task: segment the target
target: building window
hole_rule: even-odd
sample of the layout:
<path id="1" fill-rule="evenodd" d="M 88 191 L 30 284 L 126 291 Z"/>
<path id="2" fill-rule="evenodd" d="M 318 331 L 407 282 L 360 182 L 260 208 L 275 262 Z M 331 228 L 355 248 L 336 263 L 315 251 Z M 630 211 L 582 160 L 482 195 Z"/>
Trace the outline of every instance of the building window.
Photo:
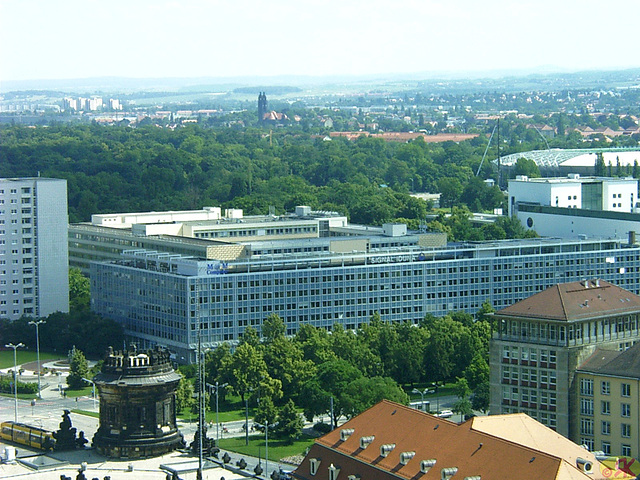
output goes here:
<path id="1" fill-rule="evenodd" d="M 610 395 L 610 382 L 608 381 L 602 381 L 601 384 L 601 391 L 602 395 Z"/>
<path id="2" fill-rule="evenodd" d="M 593 438 L 581 438 L 580 443 L 589 451 L 593 451 L 595 447 L 594 441 Z"/>
<path id="3" fill-rule="evenodd" d="M 601 434 L 604 435 L 610 435 L 611 433 L 611 425 L 609 421 L 602 421 L 601 424 Z"/>
<path id="4" fill-rule="evenodd" d="M 601 448 L 602 452 L 606 455 L 610 455 L 611 453 L 611 447 L 610 442 L 605 442 L 604 440 L 601 444 Z"/>
<path id="5" fill-rule="evenodd" d="M 622 444 L 621 448 L 621 452 L 622 456 L 629 457 L 631 457 L 631 446 L 627 444 Z"/>
<path id="6" fill-rule="evenodd" d="M 621 436 L 625 438 L 630 438 L 631 436 L 631 426 L 632 425 L 623 423 L 622 425 L 621 423 Z"/>
<path id="7" fill-rule="evenodd" d="M 602 401 L 601 404 L 601 413 L 604 415 L 610 415 L 611 412 L 610 407 L 610 402 L 608 401 Z"/>
<path id="8" fill-rule="evenodd" d="M 581 395 L 589 396 L 593 396 L 593 380 L 591 379 L 581 379 L 580 382 L 580 391 Z"/>
<path id="9" fill-rule="evenodd" d="M 621 395 L 624 397 L 630 397 L 631 393 L 631 386 L 630 384 L 622 383 L 621 386 Z"/>
<path id="10" fill-rule="evenodd" d="M 581 421 L 581 434 L 586 435 L 593 435 L 593 421 L 592 419 L 588 419 L 582 418 Z"/>
<path id="11" fill-rule="evenodd" d="M 631 415 L 631 405 L 626 403 L 622 403 L 621 406 L 621 416 L 624 417 L 630 417 Z"/>
<path id="12" fill-rule="evenodd" d="M 592 399 L 588 399 L 582 398 L 581 401 L 581 414 L 583 415 L 587 415 L 592 416 L 593 414 L 593 401 Z"/>
<path id="13" fill-rule="evenodd" d="M 337 480 L 340 470 L 341 469 L 337 467 L 333 464 L 331 464 L 328 469 L 329 471 L 329 480 Z"/>
<path id="14" fill-rule="evenodd" d="M 319 458 L 311 458 L 309 462 L 310 472 L 311 475 L 316 475 L 317 472 L 321 461 Z"/>

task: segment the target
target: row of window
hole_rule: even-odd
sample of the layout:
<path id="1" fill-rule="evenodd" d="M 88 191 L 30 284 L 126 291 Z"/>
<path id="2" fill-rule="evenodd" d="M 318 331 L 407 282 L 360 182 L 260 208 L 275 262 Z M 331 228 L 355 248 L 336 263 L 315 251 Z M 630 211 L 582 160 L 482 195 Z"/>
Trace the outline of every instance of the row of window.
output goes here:
<path id="1" fill-rule="evenodd" d="M 580 409 L 582 415 L 593 416 L 594 412 L 594 402 L 592 398 L 581 398 L 581 411 Z M 620 403 L 620 417 L 631 417 L 631 404 L 625 403 Z M 611 415 L 611 401 L 601 401 L 601 405 L 600 412 L 603 415 Z"/>
<path id="2" fill-rule="evenodd" d="M 595 443 L 593 438 L 587 437 L 581 437 L 580 443 L 585 446 L 587 450 L 591 451 L 595 451 Z M 632 457 L 632 450 L 630 444 L 620 444 L 620 455 L 624 457 Z M 612 451 L 610 441 L 602 441 L 600 446 L 600 450 L 606 455 L 611 455 Z"/>
<path id="3" fill-rule="evenodd" d="M 31 192 L 31 188 L 29 187 L 22 187 L 21 190 L 21 194 L 30 194 Z M 9 190 L 10 194 L 18 194 L 17 189 L 11 189 Z M 0 195 L 6 194 L 4 189 L 0 189 Z"/>
<path id="4" fill-rule="evenodd" d="M 551 363 L 556 363 L 557 359 L 557 351 L 544 348 L 540 349 L 532 347 L 527 347 L 511 346 L 505 345 L 503 347 L 502 358 L 507 360 L 511 359 L 516 360 L 520 359 L 524 361 L 537 362 L 537 361 Z"/>
<path id="5" fill-rule="evenodd" d="M 587 418 L 582 418 L 580 426 L 580 433 L 583 435 L 594 435 L 594 423 L 593 419 Z M 623 438 L 631 438 L 631 424 L 625 423 L 620 423 L 620 436 Z M 611 422 L 604 419 L 601 423 L 601 429 L 600 433 L 603 435 L 611 435 Z"/>
<path id="6" fill-rule="evenodd" d="M 580 380 L 580 391 L 581 395 L 586 396 L 593 396 L 594 392 L 594 383 L 593 379 L 584 378 Z M 600 381 L 600 393 L 603 395 L 611 395 L 611 386 L 610 381 Z M 631 384 L 625 383 L 621 383 L 621 397 L 631 397 Z"/>
<path id="7" fill-rule="evenodd" d="M 557 381 L 556 371 L 552 370 L 531 368 L 522 368 L 514 366 L 503 365 L 501 368 L 503 383 L 512 381 L 515 382 L 519 381 L 537 384 L 539 379 L 541 384 L 556 385 Z"/>

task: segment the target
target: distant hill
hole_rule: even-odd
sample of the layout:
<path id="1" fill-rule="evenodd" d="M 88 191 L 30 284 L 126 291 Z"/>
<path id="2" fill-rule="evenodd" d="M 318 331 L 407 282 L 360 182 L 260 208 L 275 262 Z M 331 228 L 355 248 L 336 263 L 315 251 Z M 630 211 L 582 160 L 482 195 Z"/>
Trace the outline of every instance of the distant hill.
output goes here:
<path id="1" fill-rule="evenodd" d="M 234 89 L 233 92 L 239 94 L 258 94 L 261 92 L 265 92 L 272 95 L 282 95 L 292 93 L 298 93 L 303 91 L 301 88 L 292 86 L 256 86 L 254 87 L 242 87 Z"/>

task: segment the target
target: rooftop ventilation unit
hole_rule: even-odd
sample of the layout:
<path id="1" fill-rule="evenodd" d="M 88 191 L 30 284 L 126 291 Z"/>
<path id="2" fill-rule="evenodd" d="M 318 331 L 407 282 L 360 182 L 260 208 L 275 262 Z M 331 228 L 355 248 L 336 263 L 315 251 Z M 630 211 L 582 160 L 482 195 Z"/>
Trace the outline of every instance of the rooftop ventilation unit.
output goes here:
<path id="1" fill-rule="evenodd" d="M 441 480 L 448 480 L 451 478 L 457 473 L 458 469 L 457 467 L 446 467 L 448 468 L 443 468 L 441 471 Z"/>
<path id="2" fill-rule="evenodd" d="M 380 456 L 385 457 L 387 457 L 390 452 L 394 449 L 396 445 L 394 444 L 385 444 L 380 447 Z"/>
<path id="3" fill-rule="evenodd" d="M 355 430 L 352 428 L 350 429 L 342 429 L 340 432 L 340 437 L 341 441 L 345 441 L 353 434 Z"/>
<path id="4" fill-rule="evenodd" d="M 423 473 L 427 473 L 436 463 L 436 459 L 427 459 L 429 460 L 425 460 L 421 461 L 420 466 L 420 471 Z"/>
<path id="5" fill-rule="evenodd" d="M 375 437 L 376 436 L 364 436 L 360 438 L 360 447 L 361 449 L 365 449 L 374 441 Z"/>
<path id="6" fill-rule="evenodd" d="M 583 472 L 587 474 L 592 474 L 593 472 L 593 463 L 590 461 L 579 456 L 576 460 L 577 467 Z"/>
<path id="7" fill-rule="evenodd" d="M 408 451 L 406 452 L 402 452 L 400 455 L 400 463 L 403 465 L 407 465 L 411 459 L 415 457 L 415 451 Z"/>
<path id="8" fill-rule="evenodd" d="M 469 476 L 464 478 L 464 480 L 481 480 L 481 476 L 479 475 L 475 475 L 477 476 Z"/>

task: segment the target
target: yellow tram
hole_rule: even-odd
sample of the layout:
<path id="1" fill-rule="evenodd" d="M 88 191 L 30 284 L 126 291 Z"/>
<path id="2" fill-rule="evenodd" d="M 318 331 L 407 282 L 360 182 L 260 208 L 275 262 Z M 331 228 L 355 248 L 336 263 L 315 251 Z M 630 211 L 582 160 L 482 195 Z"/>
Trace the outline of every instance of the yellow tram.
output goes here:
<path id="1" fill-rule="evenodd" d="M 55 442 L 52 432 L 36 427 L 21 423 L 10 421 L 0 423 L 0 438 L 16 443 L 43 450 L 52 450 Z"/>

